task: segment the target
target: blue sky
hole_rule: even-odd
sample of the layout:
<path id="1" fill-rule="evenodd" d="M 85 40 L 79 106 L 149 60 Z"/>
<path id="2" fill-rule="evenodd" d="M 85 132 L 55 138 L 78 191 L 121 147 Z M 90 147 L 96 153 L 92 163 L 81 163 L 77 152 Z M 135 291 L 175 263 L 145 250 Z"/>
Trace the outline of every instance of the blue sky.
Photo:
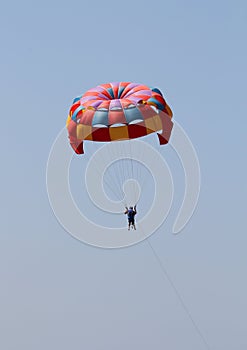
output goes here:
<path id="1" fill-rule="evenodd" d="M 78 242 L 65 232 L 56 220 L 49 205 L 45 182 L 46 163 L 51 146 L 57 134 L 64 126 L 70 104 L 74 97 L 97 84 L 113 81 L 134 81 L 158 87 L 163 91 L 174 112 L 174 118 L 185 129 L 198 153 L 202 175 L 201 193 L 197 209 L 192 219 L 180 235 L 174 237 L 170 232 L 181 200 L 184 179 L 172 150 L 167 147 L 167 159 L 175 173 L 174 178 L 176 189 L 173 207 L 166 222 L 150 241 L 211 349 L 245 350 L 247 345 L 246 312 L 246 242 L 246 119 L 247 5 L 245 1 L 158 1 L 154 3 L 134 1 L 119 2 L 111 1 L 91 1 L 44 2 L 21 1 L 5 2 L 1 7 L 1 62 L 2 158 L 2 227 L 0 237 L 0 310 L 0 348 L 9 350 L 50 349 L 144 349 L 205 349 L 205 345 L 181 305 L 169 282 L 163 275 L 156 258 L 146 241 L 130 248 L 111 251 L 94 248 Z"/>

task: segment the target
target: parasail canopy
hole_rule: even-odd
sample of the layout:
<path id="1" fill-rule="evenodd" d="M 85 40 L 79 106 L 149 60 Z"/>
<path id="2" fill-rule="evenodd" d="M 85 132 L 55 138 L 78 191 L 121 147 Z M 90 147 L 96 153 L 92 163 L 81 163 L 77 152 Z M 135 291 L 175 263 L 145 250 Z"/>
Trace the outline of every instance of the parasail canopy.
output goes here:
<path id="1" fill-rule="evenodd" d="M 141 84 L 126 82 L 112 82 L 114 83 L 103 84 L 89 90 L 81 96 L 74 99 L 73 103 L 70 109 L 66 124 L 68 131 L 71 146 L 77 154 L 83 154 L 83 140 L 106 142 L 122 140 L 127 140 L 141 137 L 156 132 L 158 133 L 160 144 L 166 144 L 169 140 L 173 124 L 172 121 L 172 112 L 165 100 L 160 90 L 156 88 L 150 88 Z"/>

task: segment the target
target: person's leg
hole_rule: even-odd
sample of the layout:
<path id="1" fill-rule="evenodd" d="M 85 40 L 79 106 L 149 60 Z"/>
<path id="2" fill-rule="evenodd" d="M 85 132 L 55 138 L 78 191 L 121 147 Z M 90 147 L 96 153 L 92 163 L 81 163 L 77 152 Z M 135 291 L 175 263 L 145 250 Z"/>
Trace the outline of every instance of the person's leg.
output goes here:
<path id="1" fill-rule="evenodd" d="M 135 226 L 135 221 L 133 220 L 131 220 L 131 225 L 132 229 L 136 229 Z"/>

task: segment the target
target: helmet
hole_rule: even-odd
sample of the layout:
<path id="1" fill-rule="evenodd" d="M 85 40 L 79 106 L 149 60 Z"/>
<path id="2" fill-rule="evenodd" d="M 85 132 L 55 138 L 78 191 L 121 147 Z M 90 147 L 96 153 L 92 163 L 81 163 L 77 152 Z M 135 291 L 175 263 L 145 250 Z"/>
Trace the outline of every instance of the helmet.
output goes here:
<path id="1" fill-rule="evenodd" d="M 130 205 L 130 209 L 133 209 L 132 205 L 131 207 Z"/>

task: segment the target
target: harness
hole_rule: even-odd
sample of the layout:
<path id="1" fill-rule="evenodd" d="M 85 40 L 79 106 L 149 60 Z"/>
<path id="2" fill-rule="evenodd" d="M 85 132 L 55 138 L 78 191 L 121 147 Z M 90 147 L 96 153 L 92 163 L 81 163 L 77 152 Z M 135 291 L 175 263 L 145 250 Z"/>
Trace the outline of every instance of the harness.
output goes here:
<path id="1" fill-rule="evenodd" d="M 129 219 L 133 220 L 135 215 L 135 214 L 134 210 L 128 210 L 128 219 Z"/>

